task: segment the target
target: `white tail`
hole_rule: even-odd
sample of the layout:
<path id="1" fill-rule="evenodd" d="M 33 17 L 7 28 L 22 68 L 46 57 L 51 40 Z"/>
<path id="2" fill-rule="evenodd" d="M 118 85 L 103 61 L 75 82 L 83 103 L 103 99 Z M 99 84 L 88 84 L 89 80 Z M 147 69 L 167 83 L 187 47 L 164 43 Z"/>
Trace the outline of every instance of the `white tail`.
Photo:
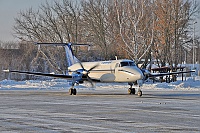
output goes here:
<path id="1" fill-rule="evenodd" d="M 69 43 L 68 44 L 64 46 L 66 54 L 67 64 L 68 62 L 68 67 L 74 64 L 79 62 L 79 60 L 74 56 L 73 51 L 71 47 L 71 45 L 73 44 Z"/>

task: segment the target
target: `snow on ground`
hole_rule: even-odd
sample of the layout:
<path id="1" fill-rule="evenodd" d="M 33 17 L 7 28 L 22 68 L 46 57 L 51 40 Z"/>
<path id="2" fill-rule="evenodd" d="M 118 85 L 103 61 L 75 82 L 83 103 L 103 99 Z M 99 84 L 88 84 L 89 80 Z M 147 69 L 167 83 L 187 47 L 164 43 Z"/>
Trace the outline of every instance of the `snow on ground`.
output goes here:
<path id="1" fill-rule="evenodd" d="M 159 88 L 159 90 L 163 89 L 167 90 L 166 89 L 170 90 L 168 89 L 173 90 L 182 90 L 186 91 L 187 90 L 200 91 L 200 77 L 195 77 L 195 81 L 193 78 L 194 77 L 188 77 L 186 80 L 182 81 L 181 78 L 177 78 L 179 79 L 175 82 L 167 83 L 166 82 L 160 83 L 151 83 L 153 82 L 148 83 L 148 82 L 143 85 L 143 88 L 148 89 L 158 90 Z"/>
<path id="2" fill-rule="evenodd" d="M 50 79 L 48 80 L 32 80 L 22 81 L 6 80 L 0 81 L 0 90 L 67 90 L 70 88 L 71 84 L 71 82 L 63 79 Z M 165 89 L 172 90 L 182 90 L 186 91 L 187 90 L 200 91 L 200 77 L 195 77 L 195 82 L 192 77 L 188 77 L 186 81 L 182 82 L 181 79 L 178 79 L 178 81 L 169 83 L 158 83 L 148 82 L 144 83 L 143 87 L 142 88 L 146 90 L 167 90 Z M 90 89 L 94 90 L 109 89 L 126 89 L 130 87 L 126 84 L 128 83 L 96 83 L 94 88 L 91 87 L 90 83 L 87 83 L 87 82 L 79 86 L 76 86 L 77 89 L 82 89 L 80 90 L 86 89 L 90 90 Z"/>

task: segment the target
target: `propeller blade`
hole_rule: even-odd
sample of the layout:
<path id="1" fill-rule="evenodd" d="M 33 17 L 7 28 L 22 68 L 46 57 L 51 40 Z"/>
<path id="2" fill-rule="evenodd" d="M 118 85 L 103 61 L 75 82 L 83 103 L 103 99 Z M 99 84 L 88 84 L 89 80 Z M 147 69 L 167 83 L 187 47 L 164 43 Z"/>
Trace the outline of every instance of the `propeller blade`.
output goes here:
<path id="1" fill-rule="evenodd" d="M 80 61 L 78 62 L 83 70 L 85 70 L 85 68 L 84 68 L 82 63 Z"/>
<path id="2" fill-rule="evenodd" d="M 96 65 L 89 69 L 88 72 L 89 72 L 99 66 L 99 64 L 96 64 Z"/>
<path id="3" fill-rule="evenodd" d="M 86 71 L 88 72 L 87 77 L 88 80 L 92 86 L 93 88 L 94 86 L 92 79 L 88 76 L 89 72 L 99 66 L 99 64 L 97 64 L 88 70 Z"/>
<path id="4" fill-rule="evenodd" d="M 94 86 L 92 79 L 88 76 L 87 77 L 88 81 L 92 86 L 93 88 Z"/>
<path id="5" fill-rule="evenodd" d="M 93 88 L 94 86 L 93 81 L 88 75 L 90 72 L 92 70 L 99 66 L 99 64 L 97 64 L 92 67 L 88 70 L 86 70 L 81 62 L 80 61 L 78 62 L 83 70 L 82 74 L 84 75 L 82 76 L 86 76 L 88 81 L 92 86 Z"/>

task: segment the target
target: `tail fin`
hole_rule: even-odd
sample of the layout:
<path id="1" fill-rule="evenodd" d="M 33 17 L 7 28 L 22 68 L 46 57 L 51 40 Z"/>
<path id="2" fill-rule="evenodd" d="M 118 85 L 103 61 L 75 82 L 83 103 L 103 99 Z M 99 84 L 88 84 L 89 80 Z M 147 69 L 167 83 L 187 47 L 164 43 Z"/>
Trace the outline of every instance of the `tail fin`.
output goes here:
<path id="1" fill-rule="evenodd" d="M 68 65 L 68 67 L 74 64 L 79 62 L 79 60 L 74 56 L 72 48 L 71 49 L 72 44 L 70 43 L 68 43 L 68 44 L 64 46 L 66 53 L 66 57 Z"/>
<path id="2" fill-rule="evenodd" d="M 66 54 L 67 64 L 68 62 L 68 67 L 78 62 L 80 61 L 74 56 L 73 51 L 71 46 L 91 46 L 88 44 L 83 44 L 69 43 L 34 43 L 37 45 L 53 46 L 64 46 Z"/>

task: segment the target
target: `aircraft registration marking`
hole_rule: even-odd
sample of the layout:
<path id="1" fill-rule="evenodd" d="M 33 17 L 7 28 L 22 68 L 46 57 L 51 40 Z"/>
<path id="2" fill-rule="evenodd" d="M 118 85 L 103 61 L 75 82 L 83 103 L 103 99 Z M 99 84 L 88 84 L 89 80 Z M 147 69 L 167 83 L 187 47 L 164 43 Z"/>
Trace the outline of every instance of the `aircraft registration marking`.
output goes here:
<path id="1" fill-rule="evenodd" d="M 110 64 L 112 62 L 110 61 L 105 61 L 100 64 Z"/>

